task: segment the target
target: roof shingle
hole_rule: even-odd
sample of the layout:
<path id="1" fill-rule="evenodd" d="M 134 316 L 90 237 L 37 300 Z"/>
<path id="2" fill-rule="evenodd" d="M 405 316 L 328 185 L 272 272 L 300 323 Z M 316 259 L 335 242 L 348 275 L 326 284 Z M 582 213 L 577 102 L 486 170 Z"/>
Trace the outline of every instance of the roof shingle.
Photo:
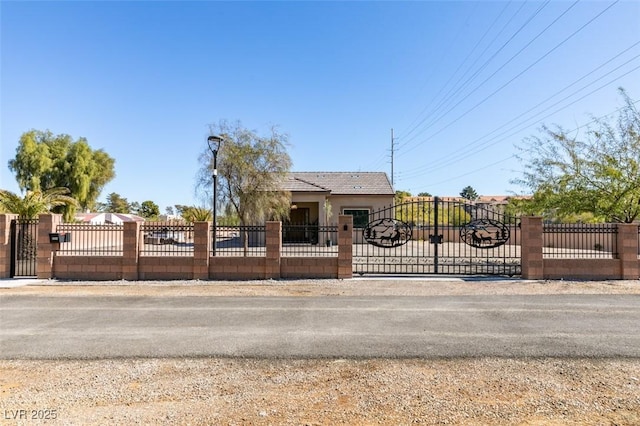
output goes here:
<path id="1" fill-rule="evenodd" d="M 385 172 L 291 172 L 287 177 L 283 185 L 283 189 L 293 192 L 329 192 L 334 195 L 394 195 L 395 193 Z"/>

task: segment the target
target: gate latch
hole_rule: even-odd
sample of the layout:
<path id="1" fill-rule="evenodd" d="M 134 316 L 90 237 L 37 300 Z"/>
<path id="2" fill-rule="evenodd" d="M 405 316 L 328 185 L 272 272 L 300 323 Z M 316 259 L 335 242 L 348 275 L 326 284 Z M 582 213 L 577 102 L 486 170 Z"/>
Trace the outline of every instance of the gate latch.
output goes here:
<path id="1" fill-rule="evenodd" d="M 443 242 L 443 234 L 437 235 L 430 234 L 429 236 L 429 240 L 431 244 L 442 244 Z"/>

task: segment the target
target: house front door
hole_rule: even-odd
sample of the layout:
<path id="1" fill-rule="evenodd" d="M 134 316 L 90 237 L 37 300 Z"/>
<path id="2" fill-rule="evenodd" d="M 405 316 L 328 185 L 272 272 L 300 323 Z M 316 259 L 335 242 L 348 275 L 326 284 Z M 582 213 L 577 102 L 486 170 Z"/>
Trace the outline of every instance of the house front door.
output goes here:
<path id="1" fill-rule="evenodd" d="M 313 227 L 315 227 L 317 236 L 317 224 L 314 225 L 310 224 L 310 208 L 298 208 L 291 210 L 289 223 L 285 224 L 283 230 L 283 241 L 289 243 L 307 243 L 312 242 Z"/>

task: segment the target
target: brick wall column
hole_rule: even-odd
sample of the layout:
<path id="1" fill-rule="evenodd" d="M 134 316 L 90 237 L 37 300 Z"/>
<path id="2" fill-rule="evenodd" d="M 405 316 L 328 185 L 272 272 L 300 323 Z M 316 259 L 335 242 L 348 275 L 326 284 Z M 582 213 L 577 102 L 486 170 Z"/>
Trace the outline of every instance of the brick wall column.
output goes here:
<path id="1" fill-rule="evenodd" d="M 543 226 L 541 217 L 521 217 L 521 252 L 522 278 L 527 279 L 544 279 L 544 274 L 543 255 L 542 251 L 543 243 Z"/>
<path id="2" fill-rule="evenodd" d="M 11 214 L 0 214 L 0 278 L 9 278 L 11 271 L 11 240 L 10 226 L 12 220 L 17 218 L 17 215 Z"/>
<path id="3" fill-rule="evenodd" d="M 621 279 L 636 280 L 640 277 L 640 266 L 638 256 L 638 224 L 618 224 L 617 235 L 617 245 L 621 267 L 620 276 Z"/>
<path id="4" fill-rule="evenodd" d="M 265 279 L 278 279 L 281 277 L 280 270 L 281 261 L 280 261 L 282 245 L 282 223 L 280 222 L 268 221 L 270 222 L 266 222 L 266 250 L 265 273 Z"/>
<path id="5" fill-rule="evenodd" d="M 212 242 L 212 236 L 209 231 L 210 227 L 210 222 L 194 222 L 194 235 L 193 239 L 194 243 L 193 279 L 204 280 L 209 279 L 209 258 L 210 260 L 209 252 Z"/>
<path id="6" fill-rule="evenodd" d="M 353 277 L 353 215 L 340 215 L 338 219 L 338 279 L 349 279 Z"/>
<path id="7" fill-rule="evenodd" d="M 122 278 L 125 280 L 134 281 L 139 279 L 138 270 L 138 263 L 140 240 L 140 222 L 124 222 L 123 237 L 123 245 Z"/>
<path id="8" fill-rule="evenodd" d="M 37 277 L 40 279 L 48 279 L 53 278 L 53 265 L 55 253 L 60 247 L 58 242 L 54 243 L 50 243 L 49 233 L 53 233 L 57 232 L 57 227 L 62 221 L 62 215 L 58 214 L 40 214 L 38 218 L 37 245 Z"/>

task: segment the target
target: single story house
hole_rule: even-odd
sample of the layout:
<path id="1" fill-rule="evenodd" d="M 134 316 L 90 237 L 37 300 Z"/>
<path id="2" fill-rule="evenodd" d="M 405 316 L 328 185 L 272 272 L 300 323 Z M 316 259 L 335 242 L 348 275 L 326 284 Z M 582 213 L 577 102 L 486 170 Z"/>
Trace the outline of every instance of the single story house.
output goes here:
<path id="1" fill-rule="evenodd" d="M 290 192 L 292 201 L 290 217 L 290 224 L 314 224 L 323 226 L 337 223 L 337 215 L 354 215 L 354 227 L 364 227 L 368 222 L 368 218 L 370 213 L 393 205 L 395 192 L 386 173 L 382 172 L 289 172 L 282 185 L 282 189 Z"/>

